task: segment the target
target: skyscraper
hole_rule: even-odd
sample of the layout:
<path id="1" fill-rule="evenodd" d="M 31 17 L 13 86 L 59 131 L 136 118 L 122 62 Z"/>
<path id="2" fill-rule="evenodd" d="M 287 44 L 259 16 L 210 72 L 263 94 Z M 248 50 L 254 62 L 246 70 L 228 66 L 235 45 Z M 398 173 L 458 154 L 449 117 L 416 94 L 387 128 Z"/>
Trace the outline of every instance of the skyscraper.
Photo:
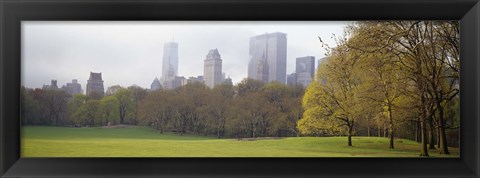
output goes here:
<path id="1" fill-rule="evenodd" d="M 265 82 L 277 81 L 281 83 L 286 83 L 286 65 L 287 43 L 286 33 L 275 32 L 277 33 L 269 33 L 252 37 L 250 39 L 250 44 L 249 53 L 250 55 L 248 71 L 248 78 L 259 80 Z"/>
<path id="2" fill-rule="evenodd" d="M 309 85 L 313 79 L 314 78 L 315 68 L 315 57 L 313 56 L 305 56 L 307 57 L 302 57 L 296 58 L 296 83 L 299 84 L 303 85 L 305 87 Z"/>
<path id="3" fill-rule="evenodd" d="M 231 78 L 229 77 L 227 78 L 223 81 L 223 84 L 225 84 L 233 86 L 233 82 Z"/>
<path id="4" fill-rule="evenodd" d="M 103 96 L 104 94 L 104 87 L 102 77 L 102 73 L 98 73 L 90 72 L 90 76 L 88 82 L 87 80 L 86 92 L 87 96 L 94 96 L 92 95 L 99 96 Z"/>
<path id="5" fill-rule="evenodd" d="M 164 44 L 162 63 L 162 74 L 161 81 L 164 87 L 168 89 L 173 89 L 175 86 L 175 77 L 177 76 L 178 72 L 178 44 L 174 42 L 169 42 Z"/>
<path id="6" fill-rule="evenodd" d="M 222 69 L 222 60 L 220 55 L 217 49 L 213 49 L 211 50 L 210 50 L 206 57 L 204 61 L 204 79 L 205 83 L 208 87 L 212 88 L 216 85 L 221 84 L 223 80 Z"/>
<path id="7" fill-rule="evenodd" d="M 297 85 L 297 77 L 296 73 L 292 73 L 288 75 L 287 76 L 287 84 L 291 86 L 293 86 Z"/>
<path id="8" fill-rule="evenodd" d="M 51 80 L 51 85 L 43 85 L 43 87 L 41 88 L 46 89 L 58 89 L 57 80 Z"/>
<path id="9" fill-rule="evenodd" d="M 73 96 L 74 95 L 80 93 L 82 93 L 81 85 L 79 84 L 77 79 L 73 79 L 72 82 L 73 83 L 68 83 L 62 87 L 66 92 Z"/>
<path id="10" fill-rule="evenodd" d="M 188 78 L 187 81 L 187 83 L 197 83 L 195 82 L 201 83 L 205 83 L 203 79 L 203 76 L 199 75 L 201 76 L 193 77 L 193 76 Z"/>

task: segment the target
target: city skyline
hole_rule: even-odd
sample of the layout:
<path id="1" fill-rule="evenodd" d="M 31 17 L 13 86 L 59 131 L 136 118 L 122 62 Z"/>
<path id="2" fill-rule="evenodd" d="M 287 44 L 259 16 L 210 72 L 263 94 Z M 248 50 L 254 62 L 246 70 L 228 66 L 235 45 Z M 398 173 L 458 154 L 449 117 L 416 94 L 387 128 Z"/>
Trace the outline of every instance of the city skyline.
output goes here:
<path id="1" fill-rule="evenodd" d="M 153 79 L 162 77 L 162 58 L 164 52 L 163 45 L 172 41 L 178 44 L 178 75 L 187 78 L 203 75 L 203 65 L 205 54 L 211 49 L 217 49 L 222 52 L 223 64 L 222 68 L 226 78 L 230 77 L 234 84 L 247 77 L 249 40 L 253 36 L 269 33 L 280 32 L 286 33 L 288 42 L 287 51 L 287 74 L 295 71 L 295 61 L 297 57 L 310 55 L 320 59 L 325 52 L 318 41 L 318 36 L 322 37 L 323 41 L 333 46 L 334 42 L 330 38 L 333 32 L 337 36 L 343 34 L 343 28 L 350 22 L 196 22 L 114 22 L 101 23 L 91 22 L 27 22 L 22 22 L 22 85 L 31 88 L 38 88 L 54 79 L 63 84 L 76 78 L 81 85 L 86 86 L 88 78 L 88 72 L 102 72 L 105 83 L 105 88 L 115 85 L 128 86 L 135 85 L 145 88 L 149 88 Z M 150 34 L 163 34 L 162 38 Z M 51 41 L 45 41 L 47 37 Z M 298 35 L 308 33 L 309 35 Z"/>

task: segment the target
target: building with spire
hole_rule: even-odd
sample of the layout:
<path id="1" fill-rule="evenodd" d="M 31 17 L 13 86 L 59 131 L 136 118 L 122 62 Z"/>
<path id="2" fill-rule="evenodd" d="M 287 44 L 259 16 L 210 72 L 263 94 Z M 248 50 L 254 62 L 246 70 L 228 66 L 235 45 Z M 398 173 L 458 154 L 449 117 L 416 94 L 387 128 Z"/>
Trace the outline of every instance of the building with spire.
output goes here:
<path id="1" fill-rule="evenodd" d="M 150 90 L 152 91 L 156 91 L 162 88 L 161 84 L 158 78 L 156 77 L 153 81 L 151 85 L 151 86 Z"/>
<path id="2" fill-rule="evenodd" d="M 206 57 L 204 61 L 204 79 L 206 86 L 212 88 L 216 85 L 221 84 L 223 80 L 222 69 L 222 60 L 220 55 L 218 51 L 218 49 L 213 49 L 211 50 L 210 50 Z"/>
<path id="3" fill-rule="evenodd" d="M 250 38 L 249 47 L 249 53 L 250 57 L 248 67 L 248 78 L 249 78 L 266 82 L 276 81 L 282 83 L 286 83 L 286 62 L 287 46 L 287 42 L 286 33 L 277 32 L 275 33 L 268 33 L 261 35 L 255 36 Z"/>
<path id="4" fill-rule="evenodd" d="M 231 78 L 230 77 L 230 76 L 224 80 L 223 83 L 229 85 L 233 86 L 233 83 Z"/>
<path id="5" fill-rule="evenodd" d="M 90 76 L 86 86 L 86 95 L 89 96 L 103 96 L 105 91 L 104 92 L 104 87 L 102 77 L 102 73 L 98 73 L 90 72 Z"/>
<path id="6" fill-rule="evenodd" d="M 178 43 L 173 42 L 169 42 L 164 44 L 163 52 L 162 65 L 162 69 L 161 84 L 162 82 L 164 88 L 171 89 L 175 88 L 175 80 L 178 73 Z"/>

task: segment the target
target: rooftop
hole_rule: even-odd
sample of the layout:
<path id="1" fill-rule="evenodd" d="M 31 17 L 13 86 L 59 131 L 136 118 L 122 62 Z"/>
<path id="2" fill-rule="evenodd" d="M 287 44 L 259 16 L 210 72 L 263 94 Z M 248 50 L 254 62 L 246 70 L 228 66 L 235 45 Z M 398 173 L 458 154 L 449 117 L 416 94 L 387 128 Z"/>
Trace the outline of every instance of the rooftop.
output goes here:
<path id="1" fill-rule="evenodd" d="M 101 73 L 98 73 L 90 72 L 90 76 L 89 80 L 102 80 L 102 76 Z"/>

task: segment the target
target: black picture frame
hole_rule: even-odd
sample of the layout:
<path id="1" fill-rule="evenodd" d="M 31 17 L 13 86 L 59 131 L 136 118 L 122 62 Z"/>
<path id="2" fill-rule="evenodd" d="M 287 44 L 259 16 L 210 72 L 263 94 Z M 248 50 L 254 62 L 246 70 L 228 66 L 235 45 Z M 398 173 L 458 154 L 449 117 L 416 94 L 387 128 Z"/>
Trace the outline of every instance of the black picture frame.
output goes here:
<path id="1" fill-rule="evenodd" d="M 457 177 L 480 177 L 479 97 L 480 87 L 479 75 L 480 63 L 480 4 L 478 0 L 137 0 L 0 0 L 0 150 L 0 177 Z M 302 20 L 308 21 L 340 20 L 461 20 L 461 86 L 460 159 L 373 158 L 57 158 L 20 158 L 20 102 L 21 56 L 21 20 L 69 21 L 92 20 L 96 21 L 143 20 L 263 20 L 283 21 Z"/>

